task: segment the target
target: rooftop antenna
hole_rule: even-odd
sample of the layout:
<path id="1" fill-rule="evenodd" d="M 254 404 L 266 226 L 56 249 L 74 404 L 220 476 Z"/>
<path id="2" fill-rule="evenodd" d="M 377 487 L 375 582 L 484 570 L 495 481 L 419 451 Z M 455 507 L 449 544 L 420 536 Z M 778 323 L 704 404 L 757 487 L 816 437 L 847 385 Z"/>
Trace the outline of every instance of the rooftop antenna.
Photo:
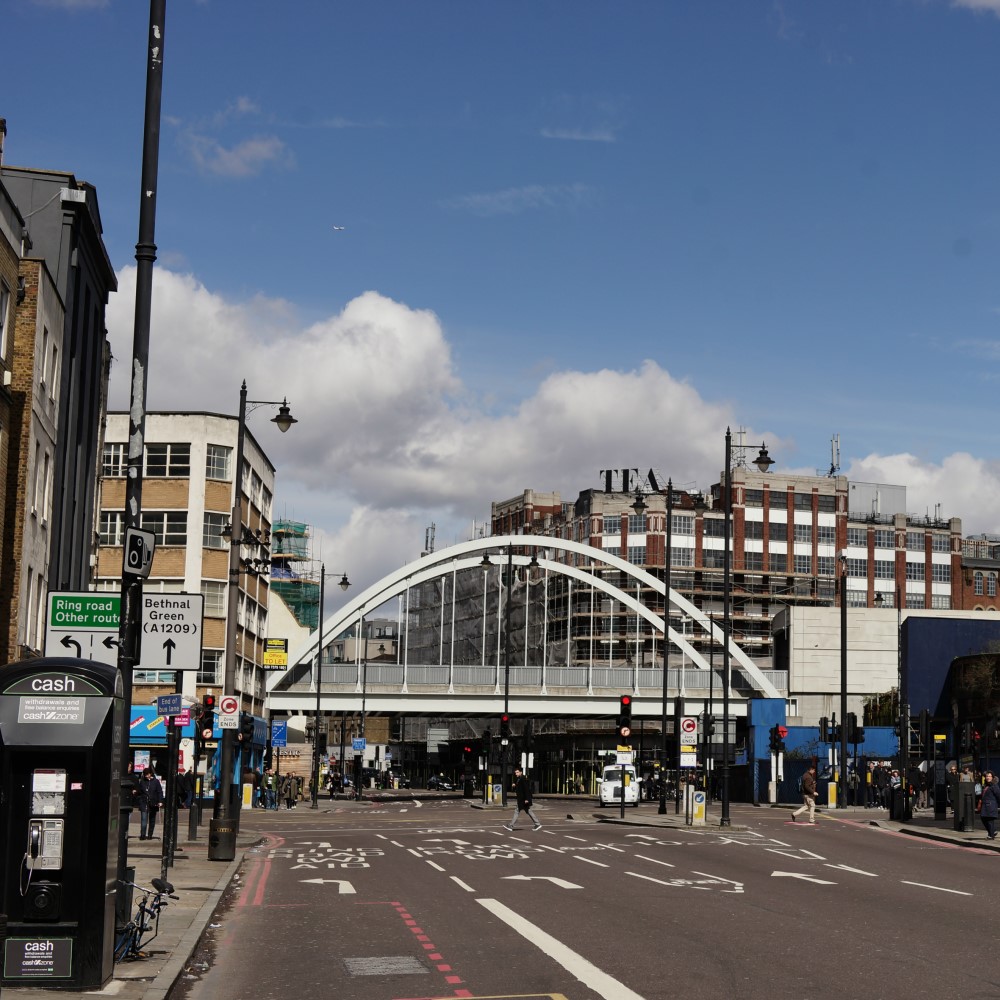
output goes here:
<path id="1" fill-rule="evenodd" d="M 829 471 L 827 475 L 832 478 L 839 474 L 840 470 L 840 439 L 839 434 L 834 434 L 831 440 L 831 463 Z"/>
<path id="2" fill-rule="evenodd" d="M 425 543 L 423 555 L 428 555 L 434 552 L 435 548 L 435 536 L 436 526 L 433 522 L 425 531 Z"/>

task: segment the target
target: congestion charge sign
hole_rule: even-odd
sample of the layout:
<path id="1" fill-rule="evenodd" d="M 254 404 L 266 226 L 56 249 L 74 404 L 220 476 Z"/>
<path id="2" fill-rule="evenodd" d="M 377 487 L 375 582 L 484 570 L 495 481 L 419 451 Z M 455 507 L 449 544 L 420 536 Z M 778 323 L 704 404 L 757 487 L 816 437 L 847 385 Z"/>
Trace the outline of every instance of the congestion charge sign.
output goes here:
<path id="1" fill-rule="evenodd" d="M 138 666 L 142 669 L 185 671 L 200 669 L 202 650 L 204 597 L 200 594 L 170 593 L 144 594 L 142 600 L 141 629 L 141 648 Z"/>

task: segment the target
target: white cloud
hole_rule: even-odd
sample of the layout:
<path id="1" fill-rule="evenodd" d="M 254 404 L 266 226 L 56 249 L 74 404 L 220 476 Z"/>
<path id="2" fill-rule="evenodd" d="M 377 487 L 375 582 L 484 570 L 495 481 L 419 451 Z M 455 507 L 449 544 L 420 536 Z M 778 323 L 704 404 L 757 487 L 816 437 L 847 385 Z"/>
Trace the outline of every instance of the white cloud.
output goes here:
<path id="1" fill-rule="evenodd" d="M 952 0 L 952 6 L 956 7 L 969 9 L 977 11 L 988 11 L 1000 16 L 1000 0 Z"/>
<path id="2" fill-rule="evenodd" d="M 291 303 L 259 297 L 245 302 L 229 302 L 191 277 L 157 268 L 154 283 L 148 391 L 148 409 L 187 409 L 236 414 L 241 380 L 247 380 L 250 399 L 287 400 L 299 422 L 286 436 L 276 433 L 265 407 L 251 414 L 247 425 L 278 469 L 275 513 L 314 525 L 318 556 L 362 587 L 420 554 L 427 525 L 436 522 L 438 548 L 472 536 L 474 522 L 489 522 L 491 501 L 518 495 L 523 490 L 560 491 L 564 500 L 574 500 L 580 490 L 598 486 L 601 468 L 653 467 L 679 485 L 706 489 L 720 475 L 725 428 L 740 425 L 729 405 L 704 400 L 693 385 L 678 380 L 652 360 L 633 371 L 563 371 L 549 374 L 518 407 L 494 414 L 462 384 L 439 317 L 369 291 L 355 298 L 337 314 L 310 325 L 301 324 Z M 959 452 L 934 465 L 909 455 L 873 455 L 853 461 L 846 474 L 862 480 L 907 485 L 910 512 L 925 513 L 941 502 L 943 516 L 962 516 L 964 531 L 1000 531 L 994 499 L 1000 490 L 1000 467 Z M 111 388 L 112 408 L 127 409 L 136 270 L 130 266 L 119 274 L 119 293 L 112 297 L 107 319 L 115 358 Z M 747 441 L 766 440 L 781 469 L 782 442 L 771 430 L 748 430 Z"/>
<path id="3" fill-rule="evenodd" d="M 615 131 L 609 127 L 598 127 L 596 128 L 542 128 L 539 133 L 545 138 L 560 140 L 613 143 L 618 140 Z"/>
<path id="4" fill-rule="evenodd" d="M 181 139 L 198 169 L 205 173 L 226 177 L 244 177 L 256 175 L 270 165 L 288 169 L 295 166 L 295 160 L 293 154 L 281 139 L 272 135 L 256 136 L 236 143 L 228 147 L 214 137 L 187 131 Z"/>

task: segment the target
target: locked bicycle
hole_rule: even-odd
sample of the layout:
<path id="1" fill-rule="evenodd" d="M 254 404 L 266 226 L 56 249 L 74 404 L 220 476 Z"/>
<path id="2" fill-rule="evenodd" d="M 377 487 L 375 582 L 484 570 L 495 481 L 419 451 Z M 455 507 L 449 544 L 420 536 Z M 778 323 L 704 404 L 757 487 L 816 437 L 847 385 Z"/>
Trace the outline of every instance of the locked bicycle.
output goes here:
<path id="1" fill-rule="evenodd" d="M 116 940 L 113 957 L 115 962 L 131 961 L 148 957 L 143 949 L 158 935 L 160 915 L 170 900 L 179 900 L 178 896 L 173 894 L 174 886 L 168 881 L 158 878 L 153 878 L 151 887 L 145 887 L 132 882 L 120 882 L 123 886 L 132 888 L 141 894 L 137 904 L 135 914 L 122 930 Z"/>

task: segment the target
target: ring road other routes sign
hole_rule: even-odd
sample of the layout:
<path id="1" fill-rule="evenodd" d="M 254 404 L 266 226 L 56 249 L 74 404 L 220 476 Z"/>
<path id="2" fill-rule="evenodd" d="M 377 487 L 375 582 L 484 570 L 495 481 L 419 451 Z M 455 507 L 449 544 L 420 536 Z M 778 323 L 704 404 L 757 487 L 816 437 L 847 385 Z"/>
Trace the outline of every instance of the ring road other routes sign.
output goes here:
<path id="1" fill-rule="evenodd" d="M 71 656 L 114 664 L 117 660 L 121 595 L 99 592 L 54 592 L 49 594 L 45 647 L 46 656 Z M 143 595 L 141 613 L 141 642 L 138 668 L 158 670 L 198 670 L 201 665 L 204 597 L 200 594 L 154 593 Z"/>
<path id="2" fill-rule="evenodd" d="M 108 593 L 85 592 L 81 593 L 51 592 L 49 596 L 46 624 L 45 651 L 46 656 L 70 656 L 115 664 L 117 659 L 120 605 L 120 596 Z"/>

